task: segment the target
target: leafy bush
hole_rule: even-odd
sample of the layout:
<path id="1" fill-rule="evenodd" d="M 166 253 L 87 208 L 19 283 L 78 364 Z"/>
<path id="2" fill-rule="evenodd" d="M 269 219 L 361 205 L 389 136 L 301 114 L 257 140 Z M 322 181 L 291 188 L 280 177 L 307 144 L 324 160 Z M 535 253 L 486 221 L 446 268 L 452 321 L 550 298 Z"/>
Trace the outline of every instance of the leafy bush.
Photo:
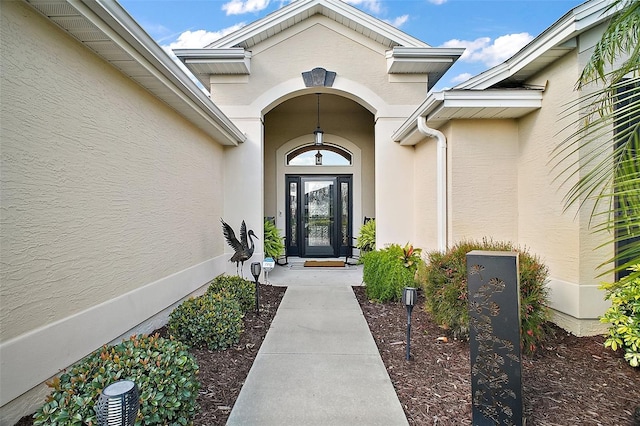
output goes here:
<path id="1" fill-rule="evenodd" d="M 111 347 L 105 346 L 88 356 L 64 373 L 47 384 L 53 389 L 46 402 L 34 415 L 34 425 L 97 425 L 97 418 L 94 406 L 102 389 L 119 380 L 131 380 L 137 384 L 140 394 L 140 409 L 135 425 L 142 425 L 191 424 L 197 409 L 196 399 L 200 385 L 196 378 L 198 366 L 183 344 L 175 340 L 143 335 L 133 336 L 119 344 Z"/>
<path id="2" fill-rule="evenodd" d="M 364 257 L 363 280 L 366 285 L 366 294 L 369 299 L 382 302 L 400 300 L 403 288 L 414 285 L 414 277 L 418 262 L 413 262 L 410 266 L 405 266 L 405 253 L 399 245 L 394 244 L 385 249 L 372 251 L 365 253 Z"/>
<path id="3" fill-rule="evenodd" d="M 371 219 L 362 225 L 359 232 L 357 239 L 356 247 L 362 251 L 360 252 L 368 252 L 374 250 L 376 246 L 376 228 L 375 219 Z"/>
<path id="4" fill-rule="evenodd" d="M 170 333 L 183 342 L 191 346 L 201 348 L 205 347 L 213 350 L 224 349 L 238 342 L 239 337 L 243 330 L 243 315 L 239 303 L 230 292 L 224 291 L 217 293 L 209 293 L 199 297 L 186 300 L 170 314 L 168 325 Z"/>
<path id="5" fill-rule="evenodd" d="M 209 285 L 206 292 L 209 295 L 225 291 L 229 293 L 238 301 L 243 312 L 248 312 L 253 309 L 255 302 L 255 284 L 251 281 L 246 280 L 238 276 L 230 276 L 222 274 L 215 278 Z"/>
<path id="6" fill-rule="evenodd" d="M 425 294 L 425 309 L 432 314 L 434 320 L 457 337 L 468 338 L 469 330 L 468 296 L 467 281 L 466 254 L 473 250 L 514 251 L 519 253 L 521 337 L 521 344 L 524 352 L 529 353 L 534 352 L 538 344 L 545 339 L 549 331 L 546 325 L 549 315 L 548 306 L 548 291 L 545 286 L 548 270 L 536 256 L 530 254 L 525 250 L 514 247 L 510 242 L 479 241 L 464 241 L 457 244 L 445 253 L 435 251 L 428 253 L 427 263 L 419 267 L 417 279 Z"/>
<path id="7" fill-rule="evenodd" d="M 623 348 L 625 352 L 625 359 L 632 367 L 640 367 L 640 276 L 632 275 L 622 278 L 618 283 L 604 284 L 600 287 L 607 291 L 606 299 L 611 301 L 612 305 L 600 319 L 601 323 L 611 323 L 608 336 L 604 343 L 605 347 L 610 347 L 615 351 L 619 348 Z M 629 268 L 632 272 L 640 272 L 640 263 Z"/>
<path id="8" fill-rule="evenodd" d="M 267 257 L 271 257 L 275 260 L 277 259 L 285 253 L 285 248 L 282 236 L 279 229 L 275 225 L 271 220 L 265 219 L 264 224 L 264 250 Z"/>

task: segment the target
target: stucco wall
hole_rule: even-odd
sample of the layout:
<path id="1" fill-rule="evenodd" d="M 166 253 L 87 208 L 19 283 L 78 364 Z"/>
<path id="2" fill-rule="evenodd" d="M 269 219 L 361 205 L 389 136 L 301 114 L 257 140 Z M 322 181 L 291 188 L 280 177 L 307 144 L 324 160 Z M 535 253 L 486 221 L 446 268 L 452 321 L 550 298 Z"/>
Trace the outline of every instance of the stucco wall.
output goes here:
<path id="1" fill-rule="evenodd" d="M 447 155 L 448 159 L 448 239 L 450 244 L 466 239 L 481 239 L 485 237 L 496 240 L 517 241 L 518 237 L 517 228 L 518 217 L 517 192 L 517 178 L 518 130 L 517 123 L 512 120 L 457 120 L 450 123 L 450 128 L 447 133 L 448 141 Z"/>
<path id="2" fill-rule="evenodd" d="M 596 249 L 604 241 L 601 235 L 594 235 L 589 226 L 589 203 L 577 214 L 575 205 L 564 212 L 564 197 L 576 180 L 576 175 L 563 183 L 564 177 L 558 180 L 561 168 L 551 169 L 558 162 L 553 159 L 553 149 L 575 130 L 578 117 L 576 111 L 568 114 L 570 101 L 577 99 L 578 92 L 574 91 L 575 84 L 583 65 L 578 61 L 579 51 L 572 51 L 529 80 L 531 84 L 546 85 L 543 100 L 543 108 L 520 119 L 519 137 L 520 141 L 519 172 L 519 197 L 518 202 L 520 213 L 519 228 L 520 240 L 530 248 L 532 252 L 540 254 L 550 271 L 551 306 L 562 314 L 561 322 L 574 321 L 566 318 L 593 320 L 593 324 L 576 325 L 567 323 L 576 334 L 591 334 L 599 329 L 596 318 L 604 313 L 607 305 L 604 300 L 604 293 L 597 288 L 601 281 L 613 280 L 613 276 L 597 277 L 603 271 L 597 269 L 598 265 L 613 255 L 612 246 Z M 594 40 L 593 34 L 584 36 L 589 40 Z M 561 166 L 566 167 L 571 162 L 563 162 Z M 578 160 L 577 153 L 572 157 L 573 161 Z"/>
<path id="3" fill-rule="evenodd" d="M 325 17 L 314 16 L 278 34 L 251 48 L 251 74 L 247 77 L 236 78 L 242 83 L 232 83 L 233 77 L 212 78 L 213 83 L 226 82 L 222 85 L 213 84 L 211 88 L 213 102 L 222 107 L 229 105 L 249 105 L 268 88 L 291 79 L 302 79 L 301 73 L 317 67 L 321 67 L 337 73 L 337 78 L 344 78 L 358 82 L 374 92 L 388 103 L 401 105 L 418 104 L 423 100 L 427 90 L 426 75 L 423 82 L 391 82 L 386 70 L 385 48 L 371 40 Z"/>
<path id="4" fill-rule="evenodd" d="M 88 353 L 180 299 L 222 271 L 216 260 L 225 252 L 218 219 L 222 216 L 223 148 L 72 38 L 21 2 L 1 2 L 1 110 L 2 136 L 0 230 L 1 285 L 0 336 L 3 381 L 2 406 L 16 392 L 21 393 Z M 93 315 L 108 306 L 114 317 Z M 165 292 L 146 291 L 161 286 Z"/>
<path id="5" fill-rule="evenodd" d="M 422 248 L 426 255 L 426 252 L 438 249 L 437 192 L 437 141 L 433 138 L 429 138 L 415 146 L 414 179 L 415 179 L 414 214 L 416 223 L 415 228 L 415 237 L 413 241 L 414 246 Z"/>

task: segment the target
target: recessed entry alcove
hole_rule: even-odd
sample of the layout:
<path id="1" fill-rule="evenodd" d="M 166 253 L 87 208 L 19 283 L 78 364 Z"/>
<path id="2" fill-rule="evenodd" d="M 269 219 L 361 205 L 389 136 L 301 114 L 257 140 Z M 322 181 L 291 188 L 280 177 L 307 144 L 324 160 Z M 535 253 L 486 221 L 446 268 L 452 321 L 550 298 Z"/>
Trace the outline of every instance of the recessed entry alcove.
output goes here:
<path id="1" fill-rule="evenodd" d="M 264 115 L 264 156 L 265 216 L 275 217 L 277 226 L 286 236 L 288 255 L 304 257 L 331 257 L 344 256 L 350 249 L 352 237 L 357 233 L 365 215 L 373 216 L 375 209 L 375 171 L 374 114 L 359 104 L 346 97 L 331 93 L 318 93 L 311 91 L 303 95 L 284 101 Z M 316 145 L 314 131 L 320 127 L 323 132 L 323 145 Z"/>

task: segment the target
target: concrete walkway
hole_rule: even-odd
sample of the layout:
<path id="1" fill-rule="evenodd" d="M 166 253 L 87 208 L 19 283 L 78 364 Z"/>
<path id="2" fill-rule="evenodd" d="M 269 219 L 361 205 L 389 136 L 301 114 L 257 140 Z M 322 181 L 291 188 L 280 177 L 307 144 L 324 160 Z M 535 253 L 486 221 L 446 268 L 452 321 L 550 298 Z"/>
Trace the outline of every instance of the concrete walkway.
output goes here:
<path id="1" fill-rule="evenodd" d="M 272 285 L 288 285 L 287 290 L 228 420 L 227 425 L 294 425 L 298 426 L 315 425 L 408 425 L 406 418 L 351 287 L 361 282 L 361 269 L 356 267 L 333 269 L 314 268 L 296 269 L 295 264 L 290 268 L 277 267 L 268 277 Z"/>

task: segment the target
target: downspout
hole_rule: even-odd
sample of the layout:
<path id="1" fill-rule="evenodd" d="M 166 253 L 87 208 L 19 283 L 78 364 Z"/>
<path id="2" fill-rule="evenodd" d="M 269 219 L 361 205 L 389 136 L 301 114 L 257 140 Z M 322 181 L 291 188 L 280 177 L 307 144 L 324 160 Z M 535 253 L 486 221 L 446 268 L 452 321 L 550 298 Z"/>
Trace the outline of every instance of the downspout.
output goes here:
<path id="1" fill-rule="evenodd" d="M 447 143 L 445 135 L 438 130 L 428 127 L 426 117 L 417 116 L 417 127 L 420 133 L 430 138 L 435 138 L 437 142 L 437 168 L 436 172 L 437 200 L 437 240 L 438 250 L 445 251 L 447 247 L 447 182 L 446 178 L 447 170 Z"/>

